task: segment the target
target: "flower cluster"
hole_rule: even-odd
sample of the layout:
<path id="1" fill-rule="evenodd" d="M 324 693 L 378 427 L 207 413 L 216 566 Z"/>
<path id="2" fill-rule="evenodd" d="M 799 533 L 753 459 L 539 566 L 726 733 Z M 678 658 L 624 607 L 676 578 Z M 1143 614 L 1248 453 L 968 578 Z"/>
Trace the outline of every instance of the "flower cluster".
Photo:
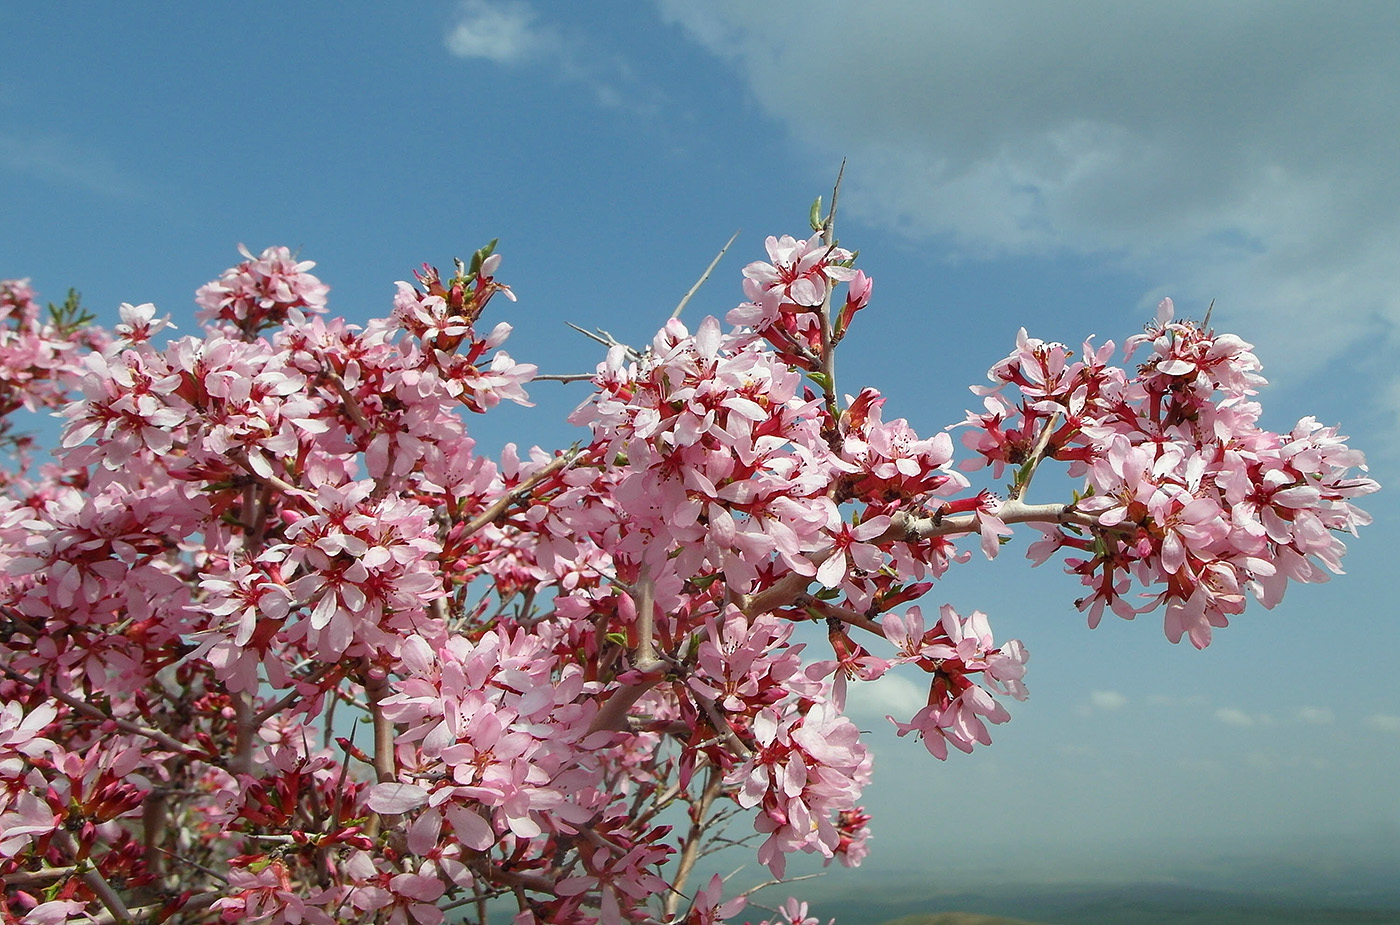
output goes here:
<path id="1" fill-rule="evenodd" d="M 965 424 L 971 464 L 1015 473 L 1005 499 L 974 488 L 958 468 L 950 435 L 920 436 L 873 387 L 839 398 L 833 355 L 874 286 L 816 215 L 813 238 L 768 238 L 768 260 L 744 268 L 744 302 L 721 321 L 667 322 L 644 350 L 612 344 L 570 420 L 587 431 L 572 449 L 479 451 L 468 422 L 507 401 L 525 405 L 536 369 L 501 350 L 511 325 L 481 322 L 501 283 L 493 241 L 446 278 L 430 266 L 396 289 L 389 317 L 357 326 L 326 314 L 327 287 L 283 247 L 247 258 L 196 293 L 203 328 L 162 346 L 155 305 L 122 305 L 114 337 L 86 327 L 74 298 L 44 323 L 27 283 L 0 282 L 0 424 L 16 410 L 63 409 L 63 443 L 51 465 L 0 480 L 0 914 L 8 921 L 166 920 L 434 924 L 510 900 L 518 925 L 584 925 L 666 921 L 716 925 L 745 907 L 718 879 L 691 886 L 695 858 L 728 840 L 717 826 L 736 812 L 751 819 L 758 860 L 780 878 L 793 852 L 856 866 L 869 853 L 870 821 L 860 802 L 873 762 L 845 708 L 848 688 L 916 668 L 929 676 L 928 704 L 895 726 L 940 759 L 991 741 L 988 727 L 1010 718 L 999 698 L 1024 699 L 1025 645 L 994 640 L 987 616 L 944 607 L 929 627 L 917 602 L 977 546 L 990 559 L 1018 523 L 1040 530 L 1033 559 L 1063 550 L 1086 585 L 1089 620 L 1165 605 L 1168 636 L 1203 646 L 1250 593 L 1272 607 L 1289 580 L 1316 581 L 1339 569 L 1340 539 L 1367 520 L 1351 501 L 1376 487 L 1339 434 L 1307 417 L 1286 435 L 1259 428 L 1258 364 L 1246 343 L 1170 316 L 1127 346 L 1148 355 L 1132 372 L 1111 365 L 1113 344 L 1071 351 L 1021 335 Z M 1086 487 L 1068 503 L 1031 504 L 1024 498 L 1038 465 L 1060 459 Z M 806 904 L 791 899 L 769 925 L 818 925 Z M 810 622 L 827 629 L 814 655 L 795 629 Z M 1133 579 L 1149 589 L 1143 607 L 1124 598 Z"/>
<path id="2" fill-rule="evenodd" d="M 898 649 L 897 663 L 914 663 L 932 675 L 928 702 L 907 724 L 893 719 L 901 736 L 915 732 L 933 756 L 946 760 L 948 743 L 965 752 L 971 752 L 975 743 L 992 744 L 986 723 L 1000 724 L 1010 720 L 1010 715 L 994 698 L 991 691 L 975 683 L 970 676 L 981 673 L 993 690 L 1020 700 L 1028 696 L 1022 683 L 1028 654 L 1018 639 L 995 648 L 987 617 L 978 610 L 964 620 L 948 605 L 943 605 L 939 622 L 926 632 L 920 607 L 911 607 L 903 617 L 889 613 L 883 620 L 884 635 Z"/>
<path id="3" fill-rule="evenodd" d="M 1174 305 L 1164 299 L 1154 326 L 1125 345 L 1128 358 L 1145 346 L 1149 354 L 1132 374 L 1107 364 L 1114 346 L 1085 344 L 1077 361 L 1066 347 L 1019 336 L 1017 350 L 990 371 L 996 386 L 984 390 L 986 412 L 968 414 L 965 443 L 998 471 L 1012 465 L 1023 479 L 1042 456 L 1070 462 L 1070 474 L 1086 477 L 1085 493 L 1072 509 L 1089 517 L 1040 526 L 1044 536 L 1028 552 L 1039 563 L 1061 549 L 1068 551 L 1067 568 L 1091 590 L 1078 604 L 1096 626 L 1105 606 L 1126 619 L 1164 605 L 1166 635 L 1175 643 L 1185 636 L 1198 648 L 1210 643 L 1212 631 L 1243 610 L 1246 590 L 1268 608 L 1280 602 L 1288 581 L 1313 582 L 1339 572 L 1344 543 L 1338 536 L 1370 521 L 1352 500 L 1379 488 L 1374 480 L 1354 474 L 1365 461 L 1335 430 L 1304 417 L 1291 432 L 1280 434 L 1259 427 L 1260 406 L 1250 398 L 1265 383 L 1250 345 L 1233 335 L 1217 335 L 1202 324 L 1173 319 Z M 1134 579 L 1147 589 L 1145 603 L 1136 605 L 1124 597 Z M 1021 393 L 1017 404 L 1006 394 L 1009 387 Z"/>
<path id="4" fill-rule="evenodd" d="M 79 304 L 77 293 L 72 291 L 62 307 L 50 305 L 46 319 L 35 293 L 26 280 L 0 280 L 0 445 L 15 454 L 19 472 L 28 467 L 34 442 L 28 436 L 12 431 L 11 415 L 20 410 L 34 412 L 62 407 L 83 373 L 81 359 L 84 351 L 101 350 L 107 342 L 107 336 L 100 330 L 87 326 L 88 317 Z M 14 473 L 0 468 L 0 486 L 8 485 L 14 479 Z"/>
<path id="5" fill-rule="evenodd" d="M 278 326 L 292 318 L 294 313 L 325 313 L 328 287 L 308 271 L 316 265 L 313 261 L 297 261 L 287 247 L 268 247 L 256 258 L 241 244 L 238 251 L 247 259 L 198 290 L 194 299 L 201 309 L 199 317 L 202 322 L 226 322 L 248 338 L 267 328 Z"/>

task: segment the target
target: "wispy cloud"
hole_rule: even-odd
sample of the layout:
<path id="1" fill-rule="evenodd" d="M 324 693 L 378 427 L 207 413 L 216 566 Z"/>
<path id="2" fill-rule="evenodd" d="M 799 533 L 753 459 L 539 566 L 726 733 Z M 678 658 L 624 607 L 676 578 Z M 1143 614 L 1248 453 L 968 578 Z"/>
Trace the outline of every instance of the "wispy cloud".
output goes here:
<path id="1" fill-rule="evenodd" d="M 1369 728 L 1386 733 L 1400 733 L 1400 716 L 1378 713 L 1367 716 L 1364 721 Z"/>
<path id="2" fill-rule="evenodd" d="M 511 64 L 537 58 L 559 47 L 560 39 L 556 30 L 539 22 L 537 14 L 529 4 L 521 1 L 492 3 L 485 0 L 464 0 L 459 7 L 457 18 L 444 39 L 448 50 L 458 57 L 484 59 L 499 64 Z"/>
<path id="3" fill-rule="evenodd" d="M 80 189 L 118 200 L 131 200 L 140 196 L 141 186 L 138 180 L 123 169 L 109 156 L 102 152 L 58 135 L 9 131 L 0 131 L 0 171 L 10 171 L 31 176 L 57 187 Z"/>
<path id="4" fill-rule="evenodd" d="M 927 703 L 928 687 L 926 682 L 922 687 L 900 675 L 888 674 L 875 683 L 852 682 L 848 688 L 847 699 L 847 712 L 866 721 L 886 722 L 885 717 L 891 715 L 906 721 Z"/>
<path id="5" fill-rule="evenodd" d="M 1087 703 L 1080 706 L 1077 711 L 1081 715 L 1088 715 L 1099 712 L 1113 712 L 1123 709 L 1128 703 L 1128 698 L 1120 692 L 1111 690 L 1097 690 L 1091 692 Z"/>
<path id="6" fill-rule="evenodd" d="M 587 88 L 597 104 L 608 108 L 654 111 L 660 103 L 659 91 L 639 79 L 622 56 L 597 47 L 585 36 L 543 16 L 527 0 L 461 0 L 444 40 L 447 50 L 456 57 L 488 61 L 497 65 L 546 67 L 563 81 Z"/>
<path id="7" fill-rule="evenodd" d="M 1315 707 L 1302 707 L 1296 714 L 1299 722 L 1312 725 L 1331 725 L 1335 720 L 1335 715 L 1331 709 Z"/>
<path id="8" fill-rule="evenodd" d="M 1217 720 L 1226 725 L 1241 727 L 1249 727 L 1254 726 L 1256 722 L 1255 718 L 1245 711 L 1231 707 L 1223 707 L 1215 710 L 1214 715 Z"/>
<path id="9" fill-rule="evenodd" d="M 1370 340 L 1400 342 L 1400 164 L 1400 57 L 1393 54 L 1400 5 L 1222 4 L 1199 0 L 1176 3 L 968 4 L 937 0 L 875 0 L 861 5 L 857 24 L 838 0 L 776 0 L 761 5 L 734 0 L 656 0 L 663 14 L 741 72 L 760 105 L 786 124 L 807 151 L 851 157 L 845 203 L 868 219 L 943 243 L 963 256 L 1092 254 L 1157 280 L 1187 306 L 1218 299 L 1216 316 L 1250 328 L 1274 371 L 1303 372 Z"/>

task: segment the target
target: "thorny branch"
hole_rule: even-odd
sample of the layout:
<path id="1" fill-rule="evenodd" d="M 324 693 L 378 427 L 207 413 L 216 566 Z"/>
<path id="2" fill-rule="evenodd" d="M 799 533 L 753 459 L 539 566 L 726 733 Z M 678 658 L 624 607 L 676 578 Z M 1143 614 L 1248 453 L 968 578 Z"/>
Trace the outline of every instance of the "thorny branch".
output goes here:
<path id="1" fill-rule="evenodd" d="M 712 260 L 698 279 L 685 294 L 671 314 L 670 319 L 678 318 L 689 301 L 698 290 L 707 280 L 710 274 L 736 239 L 740 233 L 737 229 Z"/>

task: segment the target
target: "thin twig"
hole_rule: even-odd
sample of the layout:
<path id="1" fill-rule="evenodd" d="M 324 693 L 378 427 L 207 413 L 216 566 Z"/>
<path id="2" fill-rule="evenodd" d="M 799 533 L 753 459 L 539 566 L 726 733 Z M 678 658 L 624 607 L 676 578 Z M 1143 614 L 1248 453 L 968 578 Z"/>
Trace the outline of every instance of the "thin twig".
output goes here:
<path id="1" fill-rule="evenodd" d="M 675 319 L 679 317 L 688 302 L 708 278 L 710 274 L 735 240 L 740 232 L 737 229 L 716 255 L 699 278 L 685 294 L 671 314 L 670 318 Z"/>
<path id="2" fill-rule="evenodd" d="M 296 487 L 275 475 L 261 475 L 253 468 L 246 451 L 240 450 L 231 454 L 231 458 L 242 466 L 254 480 L 277 489 L 290 496 L 305 498 L 310 498 L 314 497 L 313 493 Z"/>
<path id="3" fill-rule="evenodd" d="M 589 734 L 600 731 L 622 731 L 627 728 L 627 714 L 631 707 L 645 694 L 657 685 L 664 677 L 660 672 L 644 677 L 638 682 L 620 687 L 609 696 L 591 722 L 588 730 Z"/>
<path id="4" fill-rule="evenodd" d="M 815 610 L 824 618 L 835 619 L 855 627 L 866 630 L 880 636 L 884 635 L 882 626 L 870 617 L 847 608 L 843 608 L 805 593 L 798 596 L 794 601 L 794 605 Z"/>
<path id="5" fill-rule="evenodd" d="M 1009 501 L 1018 501 L 1025 496 L 1038 466 L 1043 461 L 1045 452 L 1052 436 L 1059 423 L 1061 412 L 1055 411 L 1047 419 L 1038 437 L 1035 445 L 1027 461 L 1022 468 L 1023 476 L 1019 478 L 1013 486 L 1009 494 Z"/>
<path id="6" fill-rule="evenodd" d="M 939 518 L 915 516 L 902 511 L 893 516 L 890 528 L 881 536 L 869 542 L 877 543 L 895 539 L 913 540 L 941 536 L 978 532 L 978 512 L 960 513 Z M 1097 517 L 1077 510 L 1072 504 L 1058 503 L 1028 504 L 1016 499 L 1009 499 L 998 508 L 997 517 L 1005 523 L 1053 523 L 1099 529 Z"/>
<path id="7" fill-rule="evenodd" d="M 172 851 L 157 846 L 156 850 L 184 864 L 194 868 L 225 884 L 229 882 L 227 877 L 210 868 L 188 859 Z M 288 837 L 289 841 L 292 840 L 290 835 Z"/>
<path id="8" fill-rule="evenodd" d="M 836 282 L 827 276 L 824 295 L 819 314 L 821 345 L 821 371 L 825 405 L 831 420 L 831 431 L 828 438 L 834 441 L 840 439 L 836 429 L 840 416 L 836 390 L 834 335 L 831 313 L 831 302 Z M 830 209 L 823 224 L 823 240 L 830 252 L 836 245 L 835 229 L 839 192 L 844 172 L 845 162 L 843 158 L 833 189 Z"/>
<path id="9" fill-rule="evenodd" d="M 354 397 L 339 374 L 334 369 L 327 366 L 323 371 L 342 400 L 342 405 L 357 426 L 368 433 L 372 433 L 373 429 L 364 416 L 358 402 Z"/>
<path id="10" fill-rule="evenodd" d="M 134 923 L 135 919 L 123 900 L 90 860 L 77 866 L 83 871 L 78 876 L 90 888 L 117 923 Z M 55 839 L 65 852 L 76 859 L 79 855 L 78 847 L 66 829 L 59 829 L 54 833 Z"/>
<path id="11" fill-rule="evenodd" d="M 180 912 L 190 912 L 209 907 L 222 896 L 223 891 L 212 890 L 192 897 L 180 907 Z M 166 908 L 166 904 L 157 903 L 133 908 L 129 910 L 133 921 L 151 921 L 155 915 Z M 118 921 L 109 910 L 89 917 L 92 925 L 113 925 Z M 176 918 L 182 917 L 177 913 Z"/>
<path id="12" fill-rule="evenodd" d="M 628 345 L 616 340 L 610 333 L 602 329 L 596 329 L 592 332 L 570 322 L 566 322 L 567 326 L 604 346 L 611 347 L 619 346 L 624 347 L 630 357 L 635 360 L 640 358 L 641 354 L 633 348 Z"/>
<path id="13" fill-rule="evenodd" d="M 765 881 L 742 892 L 739 896 L 746 898 L 755 893 L 769 887 L 823 877 L 825 873 L 815 873 L 788 878 L 772 879 Z M 759 908 L 768 908 L 754 904 Z"/>
<path id="14" fill-rule="evenodd" d="M 705 712 L 720 737 L 741 760 L 746 760 L 750 758 L 752 753 L 748 747 L 738 736 L 720 711 L 718 706 L 714 701 L 697 691 L 690 691 Z"/>
<path id="15" fill-rule="evenodd" d="M 691 824 L 671 886 L 663 901 L 663 914 L 668 921 L 674 917 L 684 893 L 686 884 L 694 866 L 700 855 L 700 845 L 708 824 L 709 811 L 722 786 L 723 776 L 719 768 L 711 765 L 704 789 L 691 814 Z"/>
<path id="16" fill-rule="evenodd" d="M 253 718 L 254 726 L 260 726 L 267 721 L 282 711 L 301 696 L 301 692 L 294 688 L 273 704 L 258 712 Z M 318 681 L 333 668 L 337 666 L 333 663 L 323 663 L 306 676 L 295 681 L 296 684 L 309 683 L 313 684 Z"/>
<path id="17" fill-rule="evenodd" d="M 592 380 L 597 377 L 597 373 L 580 373 L 578 374 L 538 374 L 533 377 L 531 381 L 544 381 L 571 382 Z"/>
<path id="18" fill-rule="evenodd" d="M 961 535 L 979 532 L 978 511 L 937 517 L 921 517 L 905 512 L 898 512 L 892 517 L 890 526 L 883 534 L 868 541 L 874 545 L 894 541 L 912 542 L 937 536 Z M 1073 504 L 1057 503 L 1027 504 L 1017 499 L 1009 499 L 1000 506 L 996 516 L 1005 524 L 1024 523 L 1052 523 L 1077 526 L 1107 532 L 1114 532 L 1114 528 L 1100 527 L 1096 516 L 1075 509 Z M 752 616 L 791 606 L 804 594 L 813 580 L 813 576 L 789 572 L 760 593 L 740 596 L 739 607 L 745 614 Z M 819 566 L 833 552 L 834 548 L 806 556 L 813 566 Z"/>
<path id="19" fill-rule="evenodd" d="M 17 887 L 47 883 L 51 881 L 66 878 L 79 872 L 79 867 L 70 865 L 61 867 L 48 868 L 37 871 L 18 871 L 6 874 L 5 886 L 10 887 Z"/>
<path id="20" fill-rule="evenodd" d="M 172 752 L 201 759 L 206 757 L 203 752 L 177 740 L 160 730 L 146 727 L 114 717 L 99 708 L 50 687 L 46 687 L 39 681 L 29 677 L 0 664 L 0 671 L 12 679 L 37 690 L 44 690 L 48 695 L 90 718 L 105 722 L 112 722 L 119 730 L 149 738 Z"/>
<path id="21" fill-rule="evenodd" d="M 544 467 L 527 478 L 520 484 L 499 499 L 466 525 L 462 536 L 464 538 L 476 532 L 497 519 L 512 506 L 527 496 L 541 483 L 574 462 L 580 454 L 576 447 L 557 457 Z"/>

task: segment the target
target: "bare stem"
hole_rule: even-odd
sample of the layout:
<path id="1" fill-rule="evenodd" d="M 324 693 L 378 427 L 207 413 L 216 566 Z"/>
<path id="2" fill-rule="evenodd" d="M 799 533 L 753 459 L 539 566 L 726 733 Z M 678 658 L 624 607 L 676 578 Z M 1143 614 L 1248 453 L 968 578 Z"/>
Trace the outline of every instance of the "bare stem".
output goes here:
<path id="1" fill-rule="evenodd" d="M 617 340 L 607 331 L 600 329 L 591 332 L 577 325 L 567 322 L 567 326 L 593 340 L 608 347 L 621 346 L 625 348 L 629 356 L 634 360 L 640 358 L 640 354 L 633 348 Z"/>
<path id="2" fill-rule="evenodd" d="M 80 878 L 92 891 L 117 923 L 128 925 L 136 920 L 121 898 L 90 860 L 77 865 L 82 871 Z M 66 830 L 60 829 L 55 832 L 55 839 L 70 856 L 77 858 L 79 854 L 78 849 L 71 836 Z"/>
<path id="3" fill-rule="evenodd" d="M 1057 411 L 1050 415 L 1039 434 L 1035 445 L 1010 492 L 1009 497 L 1010 501 L 1018 501 L 1025 496 L 1039 464 L 1044 460 L 1044 456 L 1055 429 L 1058 425 L 1061 413 Z"/>
<path id="4" fill-rule="evenodd" d="M 294 688 L 277 701 L 257 713 L 253 718 L 254 725 L 259 726 L 281 712 L 301 697 L 300 691 Z M 294 683 L 315 683 L 323 677 L 335 666 L 331 663 L 323 663 L 303 678 L 299 679 Z"/>
<path id="5" fill-rule="evenodd" d="M 557 457 L 544 467 L 527 478 L 519 485 L 504 495 L 467 524 L 463 533 L 464 537 L 472 534 L 498 519 L 513 505 L 528 497 L 535 487 L 566 467 L 578 458 L 578 451 L 576 448 Z"/>
<path id="6" fill-rule="evenodd" d="M 566 382 L 588 381 L 594 379 L 597 373 L 581 373 L 577 374 L 536 374 L 531 381 L 551 381 Z"/>
<path id="7" fill-rule="evenodd" d="M 166 832 L 168 793 L 160 788 L 155 788 L 148 793 L 142 803 L 142 839 L 145 862 L 149 871 L 158 879 L 164 875 L 164 854 L 160 844 L 164 840 Z"/>
<path id="8" fill-rule="evenodd" d="M 634 660 L 634 667 L 645 673 L 650 673 L 662 667 L 662 662 L 657 656 L 655 646 L 655 620 L 654 587 L 647 565 L 642 565 L 633 596 L 637 612 L 638 644 Z"/>
<path id="9" fill-rule="evenodd" d="M 92 925 L 115 925 L 119 922 L 152 921 L 154 916 L 165 907 L 158 903 L 129 909 L 129 919 L 120 919 L 109 910 L 91 917 Z M 181 919 L 181 914 L 207 908 L 221 897 L 221 891 L 211 891 L 191 897 L 181 908 L 174 918 Z"/>
<path id="10" fill-rule="evenodd" d="M 245 451 L 238 451 L 232 455 L 233 460 L 239 463 L 251 477 L 263 484 L 277 489 L 290 496 L 305 498 L 312 498 L 312 493 L 296 487 L 275 475 L 261 475 L 253 468 Z"/>
<path id="11" fill-rule="evenodd" d="M 620 731 L 627 729 L 627 715 L 632 706 L 646 693 L 656 686 L 662 678 L 661 674 L 647 677 L 636 683 L 622 686 L 615 690 L 604 703 L 590 724 L 589 733 L 605 730 Z"/>
<path id="12" fill-rule="evenodd" d="M 674 879 L 663 903 L 664 918 L 669 921 L 674 918 L 689 877 L 701 853 L 700 849 L 703 837 L 708 826 L 708 817 L 711 807 L 721 788 L 723 778 L 719 768 L 711 765 L 704 789 L 698 801 L 691 810 L 691 825 L 684 844 Z"/>
<path id="13" fill-rule="evenodd" d="M 326 376 L 341 399 L 344 409 L 358 427 L 368 433 L 372 432 L 372 428 L 364 416 L 358 402 L 349 390 L 341 376 L 327 365 L 325 371 Z"/>
<path id="14" fill-rule="evenodd" d="M 393 782 L 397 776 L 394 748 L 396 734 L 393 723 L 384 715 L 381 705 L 382 700 L 389 695 L 389 686 L 387 678 L 366 660 L 363 666 L 363 680 L 374 732 L 374 750 L 373 755 L 376 777 L 379 783 Z M 369 837 L 375 837 L 381 827 L 392 826 L 397 820 L 397 816 L 373 814 L 366 828 Z"/>
<path id="15" fill-rule="evenodd" d="M 978 530 L 977 515 L 974 511 L 941 517 L 919 517 L 901 512 L 893 516 L 891 525 L 884 535 L 872 541 L 877 543 L 894 539 L 910 540 L 940 536 L 974 533 Z M 1054 523 L 1093 528 L 1098 528 L 1097 518 L 1092 515 L 1076 510 L 1072 504 L 1059 503 L 1027 504 L 1014 497 L 1003 503 L 996 516 L 1005 523 Z"/>
<path id="16" fill-rule="evenodd" d="M 867 615 L 819 599 L 805 593 L 798 596 L 794 602 L 795 605 L 815 610 L 825 618 L 837 620 L 883 637 L 884 633 L 881 625 Z"/>
<path id="17" fill-rule="evenodd" d="M 750 617 L 791 605 L 798 595 L 804 593 L 811 582 L 813 576 L 790 572 L 759 593 L 742 596 L 739 603 L 740 609 Z M 831 549 L 813 554 L 807 557 L 814 566 L 818 566 L 833 553 Z"/>
<path id="18" fill-rule="evenodd" d="M 700 277 L 691 287 L 683 297 L 673 311 L 670 317 L 674 319 L 679 317 L 688 302 L 708 278 L 710 274 L 740 233 L 737 229 L 726 243 L 712 260 Z"/>
<path id="19" fill-rule="evenodd" d="M 825 404 L 834 429 L 839 419 L 839 410 L 836 392 L 834 335 L 831 314 L 831 304 L 835 283 L 828 277 L 819 315 L 821 342 L 821 368 Z M 845 162 L 843 158 L 833 190 L 830 209 L 823 225 L 823 240 L 829 250 L 836 246 L 835 224 L 840 186 L 844 172 Z M 838 439 L 833 429 L 832 438 Z"/>
<path id="20" fill-rule="evenodd" d="M 236 776 L 251 773 L 254 734 L 257 728 L 251 702 L 252 693 L 245 691 L 233 695 L 235 718 L 235 751 L 228 770 Z"/>
<path id="21" fill-rule="evenodd" d="M 714 701 L 702 694 L 692 691 L 696 699 L 710 720 L 720 737 L 736 756 L 745 761 L 751 756 L 752 752 L 734 731 Z"/>
<path id="22" fill-rule="evenodd" d="M 48 868 L 37 871 L 18 871 L 6 874 L 6 886 L 18 887 L 42 884 L 55 880 L 64 879 L 79 872 L 78 866 L 68 866 Z"/>
<path id="23" fill-rule="evenodd" d="M 113 717 L 101 709 L 43 684 L 38 681 L 0 664 L 0 671 L 10 678 L 37 690 L 45 691 L 50 696 L 80 713 L 103 722 L 110 722 L 123 731 L 148 738 L 171 751 L 191 757 L 204 758 L 204 753 L 177 740 L 162 731 Z"/>
<path id="24" fill-rule="evenodd" d="M 936 536 L 973 534 L 979 530 L 976 511 L 937 517 L 921 517 L 905 512 L 894 514 L 890 527 L 882 535 L 867 541 L 873 544 L 900 541 L 911 542 Z M 1059 503 L 1031 504 L 1012 498 L 1002 504 L 997 513 L 998 518 L 1007 524 L 1022 523 L 1054 523 L 1103 530 L 1093 515 L 1076 510 L 1072 504 Z M 812 581 L 812 576 L 790 572 L 759 593 L 741 596 L 739 607 L 746 614 L 752 616 L 794 605 L 806 592 Z M 833 551 L 826 550 L 807 557 L 814 566 L 820 565 Z"/>

